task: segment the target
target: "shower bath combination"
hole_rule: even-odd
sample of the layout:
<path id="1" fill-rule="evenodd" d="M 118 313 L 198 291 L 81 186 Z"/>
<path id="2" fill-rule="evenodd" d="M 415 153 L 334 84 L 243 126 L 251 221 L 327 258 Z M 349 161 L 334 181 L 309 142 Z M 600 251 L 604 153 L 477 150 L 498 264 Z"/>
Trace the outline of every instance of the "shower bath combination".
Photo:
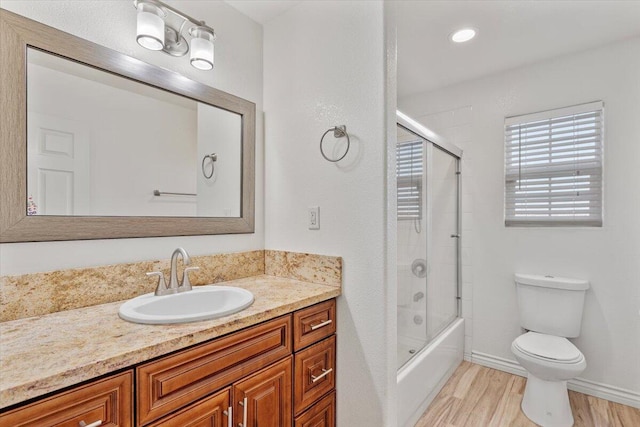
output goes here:
<path id="1" fill-rule="evenodd" d="M 461 277 L 460 254 L 461 248 L 460 225 L 460 165 L 462 150 L 443 141 L 417 122 L 398 111 L 397 177 L 398 305 L 397 355 L 398 361 L 398 425 L 402 427 L 414 424 L 463 358 L 464 322 L 460 317 L 460 300 Z"/>

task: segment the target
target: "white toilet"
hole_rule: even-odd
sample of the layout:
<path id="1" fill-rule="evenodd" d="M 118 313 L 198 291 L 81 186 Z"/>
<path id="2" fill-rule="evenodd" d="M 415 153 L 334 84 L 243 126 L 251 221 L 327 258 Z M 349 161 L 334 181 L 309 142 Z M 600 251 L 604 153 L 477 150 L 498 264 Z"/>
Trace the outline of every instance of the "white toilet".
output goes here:
<path id="1" fill-rule="evenodd" d="M 521 366 L 527 370 L 528 376 L 525 392 L 521 407 L 525 415 L 534 422 L 545 427 L 571 427 L 574 421 L 568 397 L 567 381 L 581 374 L 586 367 L 585 357 L 576 346 L 566 339 L 579 336 L 581 325 L 585 294 L 589 286 L 589 281 L 548 276 L 516 274 L 515 278 L 521 326 L 529 331 L 514 340 L 511 349 Z"/>

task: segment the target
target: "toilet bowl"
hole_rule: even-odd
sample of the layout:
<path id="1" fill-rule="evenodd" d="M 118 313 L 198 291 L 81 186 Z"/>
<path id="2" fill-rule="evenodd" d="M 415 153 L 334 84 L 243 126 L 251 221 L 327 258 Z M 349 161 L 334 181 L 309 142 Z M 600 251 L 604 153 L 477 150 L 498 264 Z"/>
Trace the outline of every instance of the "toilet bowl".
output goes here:
<path id="1" fill-rule="evenodd" d="M 590 284 L 586 280 L 563 278 L 547 275 L 543 276 L 522 274 L 516 274 L 515 279 L 520 317 L 520 325 L 529 332 L 519 336 L 513 341 L 511 349 L 518 362 L 529 373 L 521 408 L 525 415 L 534 422 L 544 427 L 571 427 L 574 421 L 568 396 L 567 381 L 581 374 L 586 368 L 585 356 L 565 337 L 576 338 L 580 333 L 585 294 Z"/>
<path id="2" fill-rule="evenodd" d="M 521 407 L 526 416 L 534 422 L 545 427 L 567 427 L 572 426 L 574 421 L 568 396 L 567 381 L 581 374 L 586 369 L 586 360 L 581 351 L 565 338 L 533 332 L 529 332 L 520 336 L 513 341 L 511 349 L 514 355 L 520 364 L 529 374 Z"/>

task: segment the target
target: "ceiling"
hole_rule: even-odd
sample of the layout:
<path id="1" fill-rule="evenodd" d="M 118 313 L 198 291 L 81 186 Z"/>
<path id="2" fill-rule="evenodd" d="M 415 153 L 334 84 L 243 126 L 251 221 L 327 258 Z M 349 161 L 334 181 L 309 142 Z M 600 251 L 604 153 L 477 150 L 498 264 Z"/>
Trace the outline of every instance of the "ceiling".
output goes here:
<path id="1" fill-rule="evenodd" d="M 398 97 L 402 97 L 435 89 L 551 58 L 588 49 L 640 35 L 640 0 L 432 0 L 394 0 L 397 7 L 398 77 Z M 264 24 L 299 4 L 303 0 L 224 0 L 230 5 L 260 24 Z M 448 40 L 453 31 L 468 26 L 478 29 L 478 36 L 468 43 L 454 44 Z"/>
<path id="2" fill-rule="evenodd" d="M 264 24 L 285 12 L 298 4 L 301 0 L 226 0 L 224 1 L 242 13 L 260 24 Z"/>
<path id="3" fill-rule="evenodd" d="M 640 34 L 640 0 L 616 1 L 405 1 L 397 1 L 398 73 L 398 97 L 427 91 L 550 58 L 599 46 Z M 454 44 L 447 37 L 455 30 L 467 25 L 478 29 L 478 36 L 468 43 Z"/>

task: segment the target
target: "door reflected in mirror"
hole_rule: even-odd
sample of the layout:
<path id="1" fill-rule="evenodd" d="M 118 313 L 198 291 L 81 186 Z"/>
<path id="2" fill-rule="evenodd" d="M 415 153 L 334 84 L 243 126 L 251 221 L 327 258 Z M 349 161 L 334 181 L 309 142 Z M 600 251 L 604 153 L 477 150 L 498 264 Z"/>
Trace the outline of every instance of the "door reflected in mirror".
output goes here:
<path id="1" fill-rule="evenodd" d="M 242 189 L 242 119 L 241 115 L 32 48 L 27 50 L 27 215 L 70 216 L 107 216 L 240 217 Z"/>

